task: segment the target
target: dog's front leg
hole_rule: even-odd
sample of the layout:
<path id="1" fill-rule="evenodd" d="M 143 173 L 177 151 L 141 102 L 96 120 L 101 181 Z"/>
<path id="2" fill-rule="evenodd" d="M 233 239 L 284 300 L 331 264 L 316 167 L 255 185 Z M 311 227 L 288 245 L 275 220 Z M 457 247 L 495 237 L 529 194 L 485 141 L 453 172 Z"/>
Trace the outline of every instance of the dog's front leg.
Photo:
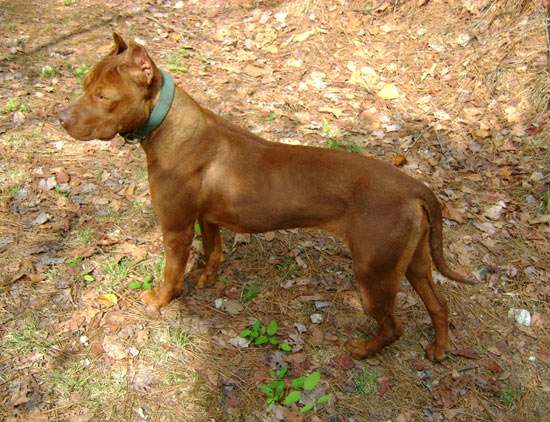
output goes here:
<path id="1" fill-rule="evenodd" d="M 141 299 L 147 304 L 150 311 L 157 312 L 174 298 L 178 296 L 182 293 L 184 286 L 184 275 L 186 266 L 193 237 L 193 224 L 190 224 L 184 228 L 176 230 L 172 229 L 163 228 L 163 236 L 165 252 L 165 257 L 164 284 L 160 287 L 144 292 Z"/>

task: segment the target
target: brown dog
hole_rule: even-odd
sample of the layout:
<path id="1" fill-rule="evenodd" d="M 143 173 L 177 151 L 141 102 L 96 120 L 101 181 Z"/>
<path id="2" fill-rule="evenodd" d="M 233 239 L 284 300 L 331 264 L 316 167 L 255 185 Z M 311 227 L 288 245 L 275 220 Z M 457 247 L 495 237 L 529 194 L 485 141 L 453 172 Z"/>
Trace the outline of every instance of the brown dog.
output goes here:
<path id="1" fill-rule="evenodd" d="M 128 46 L 120 36 L 114 34 L 114 50 L 93 67 L 84 80 L 84 94 L 59 115 L 61 123 L 71 136 L 79 140 L 110 139 L 116 135 L 146 128 L 141 144 L 146 154 L 152 203 L 162 228 L 166 258 L 164 285 L 143 294 L 143 301 L 157 311 L 183 292 L 184 273 L 194 232 L 194 221 L 199 220 L 207 261 L 205 267 L 199 270 L 197 288 L 214 283 L 217 270 L 223 259 L 219 226 L 238 232 L 259 232 L 300 227 L 316 227 L 330 232 L 345 241 L 351 250 L 357 285 L 365 311 L 377 320 L 380 329 L 375 338 L 350 340 L 346 346 L 355 358 L 364 358 L 396 340 L 403 333 L 393 310 L 401 279 L 404 274 L 426 305 L 435 329 L 435 342 L 427 348 L 428 359 L 442 360 L 448 350 L 448 315 L 446 303 L 439 294 L 432 279 L 431 260 L 444 276 L 463 283 L 472 283 L 448 267 L 442 251 L 442 217 L 439 203 L 430 189 L 387 163 L 355 154 L 305 146 L 292 146 L 268 141 L 232 124 L 200 106 L 180 88 L 170 91 L 171 77 L 158 69 L 143 46 L 133 43 Z"/>

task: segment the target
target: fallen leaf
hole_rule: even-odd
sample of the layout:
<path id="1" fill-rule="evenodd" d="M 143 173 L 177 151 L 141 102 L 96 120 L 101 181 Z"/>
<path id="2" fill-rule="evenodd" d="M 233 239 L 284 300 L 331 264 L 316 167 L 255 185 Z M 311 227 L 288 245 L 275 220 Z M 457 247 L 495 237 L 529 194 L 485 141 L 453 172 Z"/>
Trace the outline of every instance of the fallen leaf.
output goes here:
<path id="1" fill-rule="evenodd" d="M 110 308 L 118 303 L 118 299 L 116 295 L 112 293 L 109 293 L 98 296 L 96 299 L 99 303 Z"/>
<path id="2" fill-rule="evenodd" d="M 473 222 L 474 226 L 480 230 L 490 235 L 494 235 L 496 233 L 496 229 L 494 225 L 492 223 L 488 222 L 479 223 L 477 222 Z"/>
<path id="3" fill-rule="evenodd" d="M 491 372 L 495 374 L 500 374 L 503 370 L 494 359 L 486 358 L 480 362 L 480 365 Z"/>
<path id="4" fill-rule="evenodd" d="M 349 369 L 354 368 L 355 364 L 349 353 L 341 353 L 335 360 L 335 362 L 336 366 L 342 369 Z"/>
<path id="5" fill-rule="evenodd" d="M 401 95 L 399 90 L 397 86 L 394 84 L 389 83 L 389 84 L 384 85 L 384 87 L 378 92 L 377 96 L 383 99 L 390 100 L 391 100 L 399 98 Z"/>
<path id="6" fill-rule="evenodd" d="M 316 30 L 315 29 L 311 29 L 311 30 L 306 31 L 299 34 L 294 37 L 294 40 L 298 42 L 302 42 L 306 40 L 310 37 L 315 34 Z"/>
<path id="7" fill-rule="evenodd" d="M 323 329 L 322 331 L 318 326 L 312 326 L 309 332 L 310 333 L 308 339 L 310 344 L 314 346 L 318 346 L 322 344 L 324 339 Z"/>
<path id="8" fill-rule="evenodd" d="M 448 203 L 444 203 L 443 210 L 443 216 L 448 219 L 451 220 L 455 221 L 460 224 L 464 223 L 465 219 L 463 214 L 451 205 Z"/>
<path id="9" fill-rule="evenodd" d="M 457 348 L 453 351 L 452 352 L 454 355 L 463 357 L 469 359 L 479 359 L 480 357 L 479 353 L 473 349 L 472 348 L 464 347 L 460 347 L 458 348 Z"/>
<path id="10" fill-rule="evenodd" d="M 501 200 L 496 204 L 485 210 L 484 215 L 485 216 L 492 220 L 496 220 L 500 219 L 502 212 L 506 206 L 505 202 Z"/>
<path id="11" fill-rule="evenodd" d="M 405 165 L 407 163 L 407 159 L 404 155 L 400 154 L 395 154 L 392 158 L 391 160 L 393 165 L 397 167 L 401 167 Z"/>
<path id="12" fill-rule="evenodd" d="M 245 244 L 250 243 L 251 239 L 251 235 L 246 233 L 236 233 L 234 237 L 233 247 L 234 247 L 238 244 Z"/>

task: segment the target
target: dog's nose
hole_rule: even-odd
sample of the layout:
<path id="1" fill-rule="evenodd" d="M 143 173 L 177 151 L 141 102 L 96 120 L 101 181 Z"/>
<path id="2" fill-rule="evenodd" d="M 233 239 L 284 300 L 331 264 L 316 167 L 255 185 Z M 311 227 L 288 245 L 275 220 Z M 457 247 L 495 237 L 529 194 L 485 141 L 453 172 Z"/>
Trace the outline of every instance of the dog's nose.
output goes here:
<path id="1" fill-rule="evenodd" d="M 74 116 L 73 115 L 68 109 L 64 109 L 58 114 L 58 118 L 62 126 L 66 128 L 72 124 L 74 120 Z"/>

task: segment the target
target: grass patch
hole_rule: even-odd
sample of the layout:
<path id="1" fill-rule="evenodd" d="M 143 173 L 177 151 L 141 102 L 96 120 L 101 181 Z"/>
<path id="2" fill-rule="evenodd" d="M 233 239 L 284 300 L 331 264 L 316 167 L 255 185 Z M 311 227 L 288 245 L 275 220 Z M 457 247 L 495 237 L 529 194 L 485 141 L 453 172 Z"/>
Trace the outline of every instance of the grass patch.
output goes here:
<path id="1" fill-rule="evenodd" d="M 509 385 L 501 391 L 500 395 L 500 399 L 503 404 L 508 408 L 512 408 L 518 400 L 521 394 L 521 389 Z"/>
<path id="2" fill-rule="evenodd" d="M 27 103 L 23 101 L 22 101 L 17 97 L 9 97 L 4 108 L 4 113 L 9 113 L 13 112 L 18 111 L 25 113 L 29 111 L 29 107 Z"/>
<path id="3" fill-rule="evenodd" d="M 191 337 L 189 333 L 185 329 L 181 328 L 170 328 L 169 332 L 170 338 L 171 343 L 179 348 L 185 349 L 189 345 L 191 341 Z"/>
<path id="4" fill-rule="evenodd" d="M 78 244 L 82 245 L 86 245 L 91 243 L 95 236 L 95 233 L 93 229 L 87 228 L 83 228 L 85 229 L 81 229 L 76 232 L 76 239 Z"/>
<path id="5" fill-rule="evenodd" d="M 260 284 L 252 282 L 244 285 L 241 295 L 240 302 L 244 304 L 249 302 L 256 298 L 258 294 L 262 292 L 263 288 Z"/>
<path id="6" fill-rule="evenodd" d="M 276 264 L 276 268 L 283 281 L 290 278 L 294 277 L 299 270 L 299 267 L 292 256 L 287 256 L 282 262 Z"/>
<path id="7" fill-rule="evenodd" d="M 2 341 L 2 348 L 4 351 L 15 352 L 24 352 L 43 351 L 48 349 L 58 343 L 58 339 L 48 339 L 48 333 L 43 330 L 39 327 L 39 319 L 36 315 L 32 315 L 21 330 L 9 332 Z"/>
<path id="8" fill-rule="evenodd" d="M 73 362 L 65 368 L 61 370 L 53 370 L 47 381 L 53 391 L 61 396 L 66 397 L 75 392 L 79 392 L 85 402 L 92 403 L 99 405 L 106 403 L 110 403 L 114 400 L 122 397 L 124 390 L 123 383 L 112 379 L 95 368 L 86 367 L 79 362 Z"/>
<path id="9" fill-rule="evenodd" d="M 156 343 L 150 343 L 146 348 L 142 349 L 141 353 L 143 356 L 156 364 L 168 361 L 169 359 L 169 352 Z"/>
<path id="10" fill-rule="evenodd" d="M 130 273 L 132 266 L 132 262 L 124 258 L 118 261 L 112 258 L 108 258 L 105 262 L 102 267 L 102 272 L 104 276 L 104 286 L 106 289 L 105 293 L 110 293 L 120 286 L 123 281 L 127 279 Z"/>
<path id="11" fill-rule="evenodd" d="M 367 367 L 364 367 L 362 371 L 357 375 L 353 379 L 353 389 L 354 393 L 363 397 L 366 398 L 374 394 L 378 391 L 378 385 L 377 381 L 378 375 L 374 371 Z"/>

